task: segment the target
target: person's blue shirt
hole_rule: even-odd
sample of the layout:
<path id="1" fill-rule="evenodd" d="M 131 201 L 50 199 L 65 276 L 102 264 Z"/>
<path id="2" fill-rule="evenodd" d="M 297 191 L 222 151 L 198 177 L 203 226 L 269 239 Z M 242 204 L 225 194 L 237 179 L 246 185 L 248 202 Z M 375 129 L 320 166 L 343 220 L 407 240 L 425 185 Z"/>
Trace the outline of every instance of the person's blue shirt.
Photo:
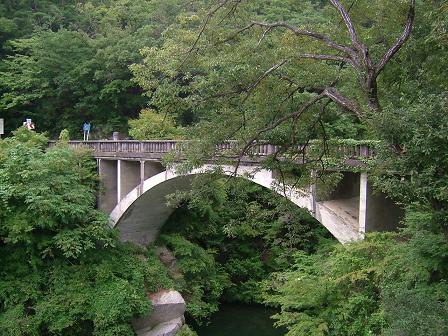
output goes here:
<path id="1" fill-rule="evenodd" d="M 90 123 L 84 123 L 83 128 L 84 131 L 90 131 Z"/>

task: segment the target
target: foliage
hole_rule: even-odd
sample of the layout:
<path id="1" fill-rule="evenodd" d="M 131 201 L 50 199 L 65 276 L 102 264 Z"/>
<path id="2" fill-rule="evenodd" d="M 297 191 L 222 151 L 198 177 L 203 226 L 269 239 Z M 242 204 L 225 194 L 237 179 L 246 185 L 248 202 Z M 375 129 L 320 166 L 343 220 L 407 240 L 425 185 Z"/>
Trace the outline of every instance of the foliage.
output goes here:
<path id="1" fill-rule="evenodd" d="M 186 325 L 184 325 L 177 334 L 179 336 L 197 336 L 197 334 L 193 331 Z"/>
<path id="2" fill-rule="evenodd" d="M 417 252 L 413 243 L 398 243 L 403 237 L 389 234 L 377 234 L 368 236 L 366 241 L 333 248 L 324 247 L 315 255 L 297 254 L 291 270 L 275 274 L 270 281 L 266 282 L 266 299 L 269 304 L 280 305 L 282 311 L 276 317 L 277 323 L 288 327 L 289 335 L 442 335 L 446 333 L 448 307 L 446 303 L 446 283 L 430 280 L 433 268 L 431 259 L 437 254 L 424 258 L 423 249 Z M 446 255 L 446 243 L 434 251 L 442 258 Z M 426 239 L 432 242 L 432 237 Z"/>
<path id="3" fill-rule="evenodd" d="M 164 269 L 153 255 L 149 254 L 145 257 L 141 249 L 119 243 L 115 232 L 109 228 L 106 215 L 94 209 L 96 186 L 95 164 L 86 150 L 74 151 L 61 143 L 47 150 L 47 137 L 21 127 L 13 137 L 0 141 L 0 274 L 0 335 L 133 335 L 130 318 L 149 312 L 150 302 L 147 297 L 147 292 L 172 286 Z"/>
<path id="4" fill-rule="evenodd" d="M 223 291 L 229 284 L 229 280 L 227 275 L 219 264 L 216 263 L 212 251 L 206 250 L 177 234 L 161 235 L 161 241 L 167 245 L 173 252 L 183 276 L 184 283 L 180 285 L 182 289 L 182 293 L 187 302 L 187 312 L 200 324 L 202 320 L 218 310 L 219 300 Z"/>
<path id="5" fill-rule="evenodd" d="M 174 119 L 169 115 L 164 116 L 150 109 L 145 109 L 140 112 L 138 119 L 133 119 L 129 120 L 129 133 L 132 138 L 139 140 L 143 140 L 178 139 L 182 137 L 182 128 L 176 127 Z"/>
<path id="6" fill-rule="evenodd" d="M 43 0 L 33 2 L 8 0 L 0 5 L 0 27 L 0 108 L 5 112 L 7 132 L 15 129 L 25 117 L 33 118 L 38 130 L 50 131 L 52 136 L 57 136 L 62 128 L 67 128 L 75 138 L 80 138 L 82 125 L 86 120 L 92 123 L 92 137 L 108 137 L 115 131 L 127 131 L 127 119 L 136 117 L 147 101 L 141 94 L 139 87 L 132 82 L 128 65 L 141 60 L 139 49 L 149 45 L 155 45 L 166 26 L 177 13 L 182 2 L 178 0 L 113 0 L 67 1 Z"/>
<path id="7" fill-rule="evenodd" d="M 265 280 L 272 271 L 288 268 L 291 261 L 290 255 L 297 250 L 313 251 L 320 240 L 329 235 L 326 231 L 307 214 L 289 203 L 285 203 L 280 196 L 253 183 L 242 179 L 230 180 L 208 176 L 204 176 L 193 183 L 201 185 L 193 188 L 190 193 L 175 195 L 182 198 L 170 201 L 180 202 L 181 206 L 172 215 L 163 229 L 171 237 L 168 246 L 177 246 L 176 258 L 182 249 L 180 261 L 187 273 L 197 268 L 198 257 L 193 253 L 193 249 L 210 251 L 212 260 L 216 266 L 210 268 L 219 267 L 226 276 L 221 285 L 223 290 L 218 297 L 205 291 L 201 299 L 206 302 L 215 302 L 219 299 L 232 302 L 261 303 L 261 281 Z M 213 274 L 201 274 L 201 281 L 214 276 Z M 187 238 L 187 243 L 179 234 Z M 204 312 L 204 317 L 208 317 L 208 312 Z"/>
<path id="8" fill-rule="evenodd" d="M 17 244 L 23 243 L 34 245 L 40 254 L 53 256 L 61 253 L 66 257 L 76 257 L 84 251 L 94 248 L 97 242 L 106 247 L 113 244 L 111 235 L 105 223 L 106 219 L 103 214 L 92 208 L 95 203 L 95 182 L 92 171 L 95 164 L 88 152 L 76 152 L 60 147 L 45 151 L 43 146 L 33 145 L 33 139 L 39 139 L 39 136 L 34 137 L 33 132 L 22 129 L 18 133 L 19 139 L 29 132 L 30 140 L 23 142 L 15 138 L 11 138 L 3 141 L 1 148 L 0 174 L 2 182 L 0 188 L 1 206 L 0 211 L 1 225 L 0 234 L 6 243 Z"/>
<path id="9" fill-rule="evenodd" d="M 369 118 L 360 115 L 371 115 L 367 111 L 366 88 L 359 84 L 367 74 L 357 71 L 355 66 L 332 60 L 319 61 L 302 55 L 325 55 L 342 56 L 341 51 L 337 54 L 325 44 L 287 29 L 252 26 L 246 29 L 253 22 L 286 22 L 296 27 L 318 32 L 341 44 L 347 43 L 348 38 L 338 13 L 328 1 L 275 2 L 253 1 L 249 2 L 227 1 L 218 6 L 212 1 L 204 1 L 203 9 L 196 12 L 185 12 L 167 30 L 160 47 L 148 47 L 142 50 L 143 62 L 130 66 L 135 78 L 158 111 L 175 115 L 180 111 L 191 110 L 199 121 L 189 133 L 190 137 L 201 140 L 197 144 L 200 148 L 191 159 L 192 166 L 197 166 L 197 160 L 206 160 L 214 154 L 214 145 L 229 139 L 237 140 L 237 146 L 230 154 L 237 155 L 249 152 L 253 140 L 266 141 L 279 146 L 286 164 L 302 155 L 297 145 L 306 143 L 311 139 L 343 138 L 347 137 L 361 139 L 369 136 Z M 375 63 L 401 33 L 408 6 L 406 1 L 383 0 L 374 2 L 358 1 L 349 8 L 361 40 L 366 44 Z M 302 106 L 333 85 L 337 86 L 338 92 L 356 102 L 362 111 L 357 116 L 326 98 L 301 113 Z M 311 169 L 322 162 L 308 160 Z M 381 83 L 387 92 L 389 83 Z M 265 161 L 266 165 L 273 166 L 274 162 Z M 347 1 L 342 1 L 347 8 L 351 4 Z"/>

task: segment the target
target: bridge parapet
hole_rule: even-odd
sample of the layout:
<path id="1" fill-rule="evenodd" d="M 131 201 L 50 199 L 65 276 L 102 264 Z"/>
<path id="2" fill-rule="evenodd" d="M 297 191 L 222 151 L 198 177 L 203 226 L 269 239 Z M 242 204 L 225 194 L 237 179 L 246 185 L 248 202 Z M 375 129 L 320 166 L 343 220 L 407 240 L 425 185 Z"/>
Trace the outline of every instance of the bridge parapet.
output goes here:
<path id="1" fill-rule="evenodd" d="M 87 147 L 93 150 L 95 158 L 119 158 L 160 159 L 165 155 L 174 151 L 183 151 L 188 145 L 189 141 L 175 140 L 149 140 L 145 141 L 129 140 L 122 140 L 118 141 L 110 140 L 95 140 L 91 141 L 69 141 L 69 146 L 76 148 Z M 372 158 L 375 154 L 375 150 L 371 146 L 363 144 L 347 145 L 341 145 L 333 144 L 330 148 L 333 152 L 344 157 L 344 158 L 353 160 L 365 158 Z M 264 157 L 274 154 L 279 150 L 279 146 L 261 142 L 253 145 L 250 150 L 250 155 L 246 157 L 246 161 L 257 161 L 253 158 Z M 228 141 L 216 146 L 216 156 L 236 148 L 238 142 L 234 141 Z M 306 151 L 316 143 L 311 143 L 307 145 L 298 144 L 296 149 Z M 48 145 L 51 147 L 57 142 L 51 140 Z"/>

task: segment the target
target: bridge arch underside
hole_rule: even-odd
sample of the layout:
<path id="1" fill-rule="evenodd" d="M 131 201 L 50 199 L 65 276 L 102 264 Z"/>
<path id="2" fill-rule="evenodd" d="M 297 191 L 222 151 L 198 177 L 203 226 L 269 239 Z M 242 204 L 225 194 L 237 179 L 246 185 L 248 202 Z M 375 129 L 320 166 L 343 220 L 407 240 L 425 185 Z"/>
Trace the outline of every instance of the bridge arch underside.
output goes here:
<path id="1" fill-rule="evenodd" d="M 166 197 L 178 190 L 187 190 L 191 183 L 193 176 L 192 175 L 182 176 L 164 181 L 156 185 L 144 193 L 139 197 L 128 207 L 117 221 L 115 225 L 118 229 L 120 234 L 121 241 L 130 241 L 142 245 L 148 245 L 156 240 L 161 229 L 175 209 L 167 205 Z M 111 216 L 114 220 L 114 211 Z"/>
<path id="2" fill-rule="evenodd" d="M 167 206 L 166 196 L 171 194 L 177 190 L 188 190 L 195 175 L 206 172 L 207 168 L 193 172 L 189 175 L 177 176 L 174 172 L 166 171 L 158 174 L 145 180 L 143 186 L 136 187 L 123 198 L 113 210 L 111 214 L 112 226 L 117 227 L 122 241 L 130 241 L 140 245 L 148 245 L 156 240 L 162 227 L 175 209 Z M 299 207 L 307 209 L 321 224 L 327 228 L 332 235 L 342 243 L 362 239 L 364 232 L 360 229 L 358 216 L 359 212 L 359 193 L 348 194 L 343 198 L 317 201 L 311 187 L 310 190 L 292 191 L 287 191 L 287 198 Z M 275 191 L 276 182 L 271 172 L 261 170 L 246 178 L 253 182 Z M 354 190 L 359 189 L 359 184 L 350 187 Z"/>

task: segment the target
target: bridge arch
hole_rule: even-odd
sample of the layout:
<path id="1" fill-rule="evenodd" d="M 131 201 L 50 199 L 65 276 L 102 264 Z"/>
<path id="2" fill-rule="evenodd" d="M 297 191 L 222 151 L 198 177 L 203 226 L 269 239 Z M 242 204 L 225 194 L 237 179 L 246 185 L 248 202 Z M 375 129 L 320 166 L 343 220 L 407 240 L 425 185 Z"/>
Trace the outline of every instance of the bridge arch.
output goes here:
<path id="1" fill-rule="evenodd" d="M 110 214 L 111 226 L 119 229 L 121 241 L 129 241 L 143 245 L 147 245 L 156 239 L 161 228 L 174 210 L 166 205 L 165 196 L 175 191 L 188 188 L 192 178 L 196 175 L 209 172 L 216 166 L 204 165 L 203 167 L 196 169 L 185 175 L 180 175 L 172 170 L 166 170 L 148 178 L 140 185 L 136 187 L 120 200 Z M 324 226 L 329 230 L 332 235 L 342 243 L 363 238 L 363 232 L 359 228 L 356 210 L 345 201 L 331 201 L 317 202 L 311 190 L 288 190 L 286 196 L 289 200 L 298 206 L 307 210 Z M 285 197 L 283 192 L 279 192 L 278 184 L 271 171 L 256 168 L 252 166 L 240 166 L 237 175 L 280 194 Z M 235 167 L 227 166 L 220 166 L 223 175 L 232 175 Z"/>

